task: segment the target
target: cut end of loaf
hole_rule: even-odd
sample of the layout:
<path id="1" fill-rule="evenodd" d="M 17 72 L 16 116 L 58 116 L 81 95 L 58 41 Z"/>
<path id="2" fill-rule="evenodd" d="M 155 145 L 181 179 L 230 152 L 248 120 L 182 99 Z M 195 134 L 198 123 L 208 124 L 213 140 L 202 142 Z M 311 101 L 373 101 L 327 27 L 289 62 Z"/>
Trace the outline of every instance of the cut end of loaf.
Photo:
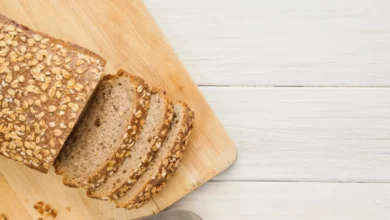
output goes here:
<path id="1" fill-rule="evenodd" d="M 128 126 L 131 122 L 133 118 L 133 114 L 136 110 L 137 102 L 137 88 L 133 83 L 128 76 L 122 74 L 115 76 L 107 76 L 98 87 L 93 101 L 69 138 L 56 163 L 56 172 L 64 175 L 64 184 L 73 187 L 85 186 L 91 173 L 98 171 L 102 164 L 111 163 L 110 156 L 114 153 L 118 151 L 122 142 L 128 135 Z"/>

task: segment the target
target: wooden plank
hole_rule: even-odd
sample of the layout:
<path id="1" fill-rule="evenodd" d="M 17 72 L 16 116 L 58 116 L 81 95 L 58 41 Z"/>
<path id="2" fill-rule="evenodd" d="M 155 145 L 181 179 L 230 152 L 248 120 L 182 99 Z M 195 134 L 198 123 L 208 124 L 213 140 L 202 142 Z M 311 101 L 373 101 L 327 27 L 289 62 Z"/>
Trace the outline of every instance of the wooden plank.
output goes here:
<path id="1" fill-rule="evenodd" d="M 121 68 L 142 76 L 153 86 L 158 86 L 167 91 L 168 95 L 173 101 L 184 100 L 195 110 L 197 124 L 193 132 L 187 152 L 177 173 L 170 181 L 167 188 L 148 206 L 142 209 L 134 211 L 115 210 L 114 206 L 105 202 L 93 201 L 82 196 L 82 192 L 67 188 L 58 186 L 58 181 L 53 174 L 44 177 L 28 171 L 18 171 L 22 166 L 14 167 L 14 164 L 0 157 L 0 171 L 5 177 L 16 193 L 25 202 L 26 197 L 36 200 L 41 197 L 48 199 L 62 211 L 66 202 L 71 202 L 75 206 L 81 207 L 84 211 L 75 212 L 74 217 L 67 219 L 104 219 L 115 218 L 116 220 L 137 218 L 160 211 L 187 194 L 225 169 L 234 162 L 236 155 L 236 148 L 219 121 L 208 105 L 198 89 L 145 8 L 140 0 L 98 1 L 89 0 L 83 1 L 47 1 L 41 0 L 21 1 L 12 1 L 0 0 L 0 13 L 38 30 L 62 39 L 73 42 L 88 48 L 100 54 L 108 60 L 108 66 L 107 71 L 111 73 Z M 31 203 L 23 203 L 26 209 Z M 22 176 L 30 181 L 21 181 Z M 21 192 L 28 192 L 23 198 Z M 58 195 L 51 199 L 50 195 Z M 58 218 L 66 219 L 66 215 Z M 80 193 L 79 198 L 74 193 Z M 47 182 L 40 184 L 43 179 Z M 54 182 L 57 186 L 50 186 Z M 35 184 L 27 185 L 34 181 Z M 21 177 L 14 175 L 18 173 Z"/>
<path id="2" fill-rule="evenodd" d="M 322 183 L 267 183 L 245 182 L 211 182 L 202 187 L 198 190 L 187 197 L 174 206 L 175 209 L 187 209 L 195 212 L 205 220 L 217 219 L 232 220 L 241 219 L 294 220 L 364 220 L 370 219 L 385 220 L 390 219 L 390 184 Z"/>
<path id="3" fill-rule="evenodd" d="M 205 85 L 284 85 L 359 86 L 390 86 L 390 79 L 388 58 L 390 54 L 390 24 L 389 1 L 351 0 L 340 1 L 336 0 L 319 0 L 314 2 L 310 0 L 291 1 L 287 0 L 244 0 L 240 1 L 232 0 L 197 1 L 185 0 L 175 0 L 165 1 L 163 5 L 160 0 L 145 0 L 146 4 L 169 40 L 198 84 Z"/>
<path id="4" fill-rule="evenodd" d="M 315 181 L 390 182 L 390 135 L 389 131 L 390 123 L 390 89 L 378 88 L 235 88 L 220 88 L 208 87 L 201 89 L 209 102 L 235 141 L 238 147 L 238 160 L 233 167 L 215 179 L 222 180 Z"/>
<path id="5" fill-rule="evenodd" d="M 23 206 L 7 181 L 1 173 L 0 174 L 0 217 L 3 213 L 7 218 L 11 219 L 15 219 L 32 220 L 31 216 L 29 214 L 25 208 Z"/>

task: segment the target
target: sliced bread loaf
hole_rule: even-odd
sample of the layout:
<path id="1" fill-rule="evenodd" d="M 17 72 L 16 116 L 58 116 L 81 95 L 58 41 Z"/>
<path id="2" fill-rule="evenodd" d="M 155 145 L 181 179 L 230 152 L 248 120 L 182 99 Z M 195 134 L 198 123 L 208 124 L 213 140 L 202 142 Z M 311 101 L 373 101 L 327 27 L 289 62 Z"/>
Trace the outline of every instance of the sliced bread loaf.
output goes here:
<path id="1" fill-rule="evenodd" d="M 119 71 L 116 76 L 105 76 L 103 80 L 98 86 L 95 97 L 79 123 L 77 125 L 67 141 L 55 164 L 56 169 L 56 173 L 63 175 L 63 183 L 69 186 L 76 187 L 95 188 L 105 181 L 108 177 L 115 173 L 116 169 L 130 153 L 130 151 L 136 141 L 144 123 L 144 119 L 149 105 L 150 93 L 148 88 L 142 79 L 128 74 L 123 71 Z"/>
<path id="2" fill-rule="evenodd" d="M 59 40 L 42 33 L 32 30 L 13 21 L 0 14 L 0 130 L 0 155 L 19 161 L 32 168 L 46 173 L 50 168 L 81 114 L 96 87 L 103 75 L 103 71 L 106 61 L 99 56 L 86 49 L 70 43 Z"/>
<path id="3" fill-rule="evenodd" d="M 148 167 L 146 172 L 141 176 L 131 189 L 124 193 L 119 195 L 120 198 L 115 201 L 117 207 L 130 209 L 134 208 L 138 208 L 146 204 L 154 193 L 158 192 L 166 185 L 165 181 L 169 180 L 179 165 L 186 147 L 189 137 L 190 132 L 193 126 L 194 120 L 194 113 L 185 103 L 179 103 L 174 105 L 174 111 L 175 115 L 166 138 L 158 152 L 156 153 L 155 158 Z"/>
<path id="4" fill-rule="evenodd" d="M 116 173 L 114 174 L 105 182 L 97 188 L 88 190 L 87 195 L 91 197 L 105 200 L 114 195 L 120 192 L 124 193 L 133 185 L 144 172 L 158 150 L 166 136 L 173 117 L 173 108 L 171 103 L 165 96 L 164 94 L 157 92 L 153 92 L 151 96 L 149 108 L 145 122 L 144 127 L 139 136 L 139 140 L 135 144 L 130 157 L 128 157 L 118 169 Z"/>

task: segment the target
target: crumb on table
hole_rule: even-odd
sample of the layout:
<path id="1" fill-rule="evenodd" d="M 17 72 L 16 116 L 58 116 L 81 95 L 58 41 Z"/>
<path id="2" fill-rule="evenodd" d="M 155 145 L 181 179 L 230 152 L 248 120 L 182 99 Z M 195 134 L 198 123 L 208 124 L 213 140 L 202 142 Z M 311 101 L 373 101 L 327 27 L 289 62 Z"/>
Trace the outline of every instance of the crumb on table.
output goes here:
<path id="1" fill-rule="evenodd" d="M 40 214 L 46 216 L 44 217 L 49 217 L 56 218 L 58 213 L 57 214 L 57 210 L 52 208 L 53 207 L 49 206 L 51 205 L 46 203 L 46 205 L 43 201 L 39 201 L 35 204 L 34 205 L 34 209 L 37 210 Z M 39 218 L 38 220 L 43 220 L 43 218 Z"/>

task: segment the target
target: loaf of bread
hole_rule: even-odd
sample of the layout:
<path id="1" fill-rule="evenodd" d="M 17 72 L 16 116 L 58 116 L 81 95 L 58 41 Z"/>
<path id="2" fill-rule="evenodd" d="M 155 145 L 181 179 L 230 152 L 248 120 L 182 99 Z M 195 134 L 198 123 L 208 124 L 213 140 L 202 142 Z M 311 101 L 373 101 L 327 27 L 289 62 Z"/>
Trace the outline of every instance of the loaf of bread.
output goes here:
<path id="1" fill-rule="evenodd" d="M 94 189 L 89 189 L 86 194 L 91 197 L 105 200 L 109 199 L 110 196 L 115 195 L 116 191 L 122 191 L 124 192 L 132 186 L 144 172 L 156 153 L 160 148 L 166 136 L 173 117 L 173 107 L 169 100 L 160 92 L 152 92 L 151 98 L 148 112 L 145 120 L 145 124 L 140 134 L 140 138 L 135 144 L 133 149 L 130 153 L 131 157 L 127 158 L 124 162 L 118 169 L 118 171 L 114 174 L 104 183 L 100 186 Z"/>
<path id="2" fill-rule="evenodd" d="M 1 106 L 0 117 L 0 155 L 19 161 L 32 168 L 46 173 L 53 163 L 70 133 L 77 122 L 83 110 L 103 75 L 103 70 L 106 63 L 104 59 L 88 50 L 76 45 L 59 40 L 42 33 L 34 31 L 11 20 L 0 14 L 0 102 Z"/>
<path id="3" fill-rule="evenodd" d="M 96 95 L 81 120 L 77 125 L 67 141 L 64 149 L 60 154 L 55 164 L 56 172 L 62 175 L 64 184 L 73 187 L 81 187 L 93 189 L 101 184 L 110 176 L 115 173 L 116 169 L 120 166 L 126 157 L 130 156 L 130 152 L 138 138 L 144 124 L 144 119 L 149 108 L 150 92 L 148 87 L 140 77 L 133 76 L 123 71 L 119 71 L 115 76 L 109 75 L 105 76 L 97 88 Z"/>
<path id="4" fill-rule="evenodd" d="M 183 102 L 173 104 L 164 93 L 147 85 L 144 80 L 119 69 L 116 75 L 107 75 L 103 77 L 106 61 L 99 56 L 81 47 L 54 38 L 47 35 L 30 29 L 0 15 L 0 155 L 22 162 L 28 166 L 46 173 L 54 162 L 56 174 L 62 175 L 64 184 L 73 187 L 81 187 L 87 189 L 87 195 L 94 198 L 114 201 L 118 207 L 130 209 L 141 207 L 149 201 L 153 194 L 160 192 L 175 172 L 181 161 L 194 123 L 194 112 Z"/>
<path id="5" fill-rule="evenodd" d="M 170 179 L 176 170 L 180 163 L 188 141 L 190 133 L 193 127 L 194 121 L 194 113 L 185 103 L 179 103 L 174 105 L 174 118 L 167 136 L 160 149 L 155 156 L 154 160 L 150 164 L 145 172 L 129 190 L 123 193 L 119 191 L 117 194 L 113 195 L 117 207 L 130 209 L 142 207 L 144 205 L 149 201 L 152 195 L 161 191 L 166 186 L 166 182 Z"/>

